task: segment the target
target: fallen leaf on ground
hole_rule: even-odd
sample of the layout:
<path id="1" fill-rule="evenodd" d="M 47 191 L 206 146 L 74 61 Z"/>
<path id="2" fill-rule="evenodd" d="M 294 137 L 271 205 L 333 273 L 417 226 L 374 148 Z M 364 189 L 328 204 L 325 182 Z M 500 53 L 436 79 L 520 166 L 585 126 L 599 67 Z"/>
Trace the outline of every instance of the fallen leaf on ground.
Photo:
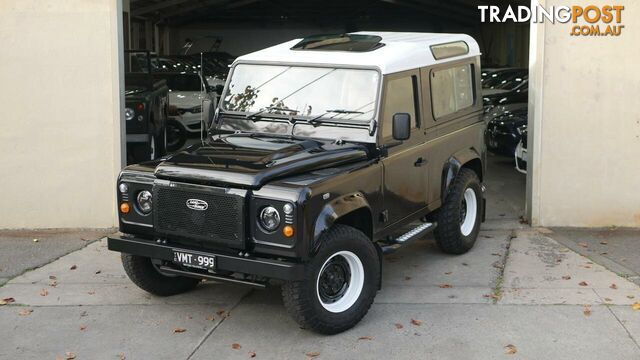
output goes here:
<path id="1" fill-rule="evenodd" d="M 438 286 L 441 288 L 452 288 L 452 285 L 448 284 L 439 284 Z"/>
<path id="2" fill-rule="evenodd" d="M 468 266 L 468 263 L 464 262 L 460 264 L 464 265 L 462 266 Z"/>
<path id="3" fill-rule="evenodd" d="M 495 256 L 501 256 L 501 254 L 499 253 L 493 253 L 490 255 Z"/>
<path id="4" fill-rule="evenodd" d="M 499 296 L 495 294 L 485 294 L 482 296 L 486 298 L 499 299 Z"/>
<path id="5" fill-rule="evenodd" d="M 77 267 L 76 265 L 72 265 L 70 268 L 70 270 L 74 270 L 78 268 Z"/>
<path id="6" fill-rule="evenodd" d="M 588 248 L 588 244 L 584 243 L 585 242 L 581 242 L 577 244 L 580 246 L 586 248 Z"/>
<path id="7" fill-rule="evenodd" d="M 396 328 L 397 329 L 401 329 L 405 326 L 401 325 L 403 324 L 398 323 L 394 324 Z"/>
<path id="8" fill-rule="evenodd" d="M 600 253 L 600 255 L 608 255 L 608 253 L 607 252 L 604 252 Z"/>
<path id="9" fill-rule="evenodd" d="M 216 313 L 217 315 L 222 316 L 224 315 L 226 311 L 224 310 L 218 310 Z"/>
<path id="10" fill-rule="evenodd" d="M 58 284 L 56 280 L 52 280 L 49 284 L 49 286 L 54 287 L 56 287 Z"/>
<path id="11" fill-rule="evenodd" d="M 612 299 L 608 298 L 604 298 L 605 303 L 606 302 L 609 302 L 614 301 Z"/>
<path id="12" fill-rule="evenodd" d="M 7 297 L 9 298 L 4 298 L 1 300 L 0 301 L 0 306 L 15 302 L 15 299 L 12 297 Z"/>
<path id="13" fill-rule="evenodd" d="M 126 360 L 126 357 L 124 353 L 119 353 L 118 356 L 119 360 Z"/>
<path id="14" fill-rule="evenodd" d="M 81 325 L 80 328 L 81 332 L 82 331 L 86 330 L 87 326 L 85 325 Z"/>
<path id="15" fill-rule="evenodd" d="M 87 311 L 82 311 L 80 314 L 81 317 L 84 317 L 88 315 Z"/>
<path id="16" fill-rule="evenodd" d="M 363 337 L 359 337 L 358 340 L 373 340 L 373 338 L 369 336 L 361 336 Z"/>
<path id="17" fill-rule="evenodd" d="M 405 276 L 404 280 L 407 281 L 411 279 L 411 277 L 409 276 Z"/>
<path id="18" fill-rule="evenodd" d="M 565 280 L 570 280 L 571 278 L 571 276 L 570 275 L 569 275 L 562 276 L 562 279 Z"/>
<path id="19" fill-rule="evenodd" d="M 583 314 L 586 316 L 590 316 L 592 311 L 591 310 L 591 306 L 589 305 L 584 305 L 583 310 Z"/>
<path id="20" fill-rule="evenodd" d="M 33 242 L 38 242 L 39 241 L 36 237 L 35 239 L 34 237 Z"/>
<path id="21" fill-rule="evenodd" d="M 17 314 L 21 316 L 26 316 L 31 314 L 34 311 L 31 309 L 24 309 L 22 310 Z"/>
<path id="22" fill-rule="evenodd" d="M 626 297 L 630 299 L 632 299 L 636 296 L 632 295 L 627 295 Z"/>
<path id="23" fill-rule="evenodd" d="M 310 352 L 306 353 L 306 356 L 312 358 L 318 357 L 320 354 L 320 352 L 316 351 L 312 351 L 314 352 Z"/>
<path id="24" fill-rule="evenodd" d="M 636 302 L 631 305 L 631 306 L 633 310 L 640 310 L 640 303 L 638 302 Z"/>
<path id="25" fill-rule="evenodd" d="M 605 245 L 609 244 L 608 243 L 607 241 L 603 240 L 604 241 L 600 241 L 600 244 Z"/>
<path id="26" fill-rule="evenodd" d="M 182 333 L 186 332 L 186 329 L 184 328 L 176 328 L 172 331 L 175 333 Z"/>
<path id="27" fill-rule="evenodd" d="M 237 343 L 234 343 L 231 345 L 232 349 L 237 350 L 241 349 L 242 346 L 241 345 Z"/>
<path id="28" fill-rule="evenodd" d="M 50 275 L 49 278 L 51 280 L 57 280 L 57 277 L 53 275 Z"/>
<path id="29" fill-rule="evenodd" d="M 446 275 L 449 275 L 453 273 L 450 271 L 448 272 L 443 273 Z"/>
<path id="30" fill-rule="evenodd" d="M 248 354 L 250 358 L 254 358 L 256 357 L 256 353 L 252 351 L 248 353 Z"/>
<path id="31" fill-rule="evenodd" d="M 588 283 L 584 281 L 581 282 L 577 285 L 584 286 L 588 286 Z"/>
<path id="32" fill-rule="evenodd" d="M 414 319 L 411 319 L 411 324 L 416 326 L 420 326 L 422 325 L 422 321 Z"/>
<path id="33" fill-rule="evenodd" d="M 101 272 L 101 270 L 98 270 L 94 273 L 96 274 L 100 274 Z"/>
<path id="34" fill-rule="evenodd" d="M 48 294 L 48 290 L 46 289 L 42 289 L 39 294 L 41 296 L 47 296 Z"/>
<path id="35" fill-rule="evenodd" d="M 213 316 L 208 316 L 206 319 L 209 321 L 214 321 L 215 319 L 215 317 Z"/>
<path id="36" fill-rule="evenodd" d="M 504 347 L 505 351 L 505 354 L 512 355 L 517 353 L 517 349 L 515 345 L 509 344 Z"/>
<path id="37" fill-rule="evenodd" d="M 614 283 L 612 283 L 609 287 L 612 289 L 618 289 L 617 285 Z"/>
<path id="38" fill-rule="evenodd" d="M 76 359 L 76 357 L 75 353 L 71 352 L 66 352 L 65 355 L 65 359 L 67 360 L 71 360 Z"/>
<path id="39" fill-rule="evenodd" d="M 94 295 L 95 293 L 95 291 L 91 290 L 93 291 L 88 291 L 89 296 L 90 295 Z"/>

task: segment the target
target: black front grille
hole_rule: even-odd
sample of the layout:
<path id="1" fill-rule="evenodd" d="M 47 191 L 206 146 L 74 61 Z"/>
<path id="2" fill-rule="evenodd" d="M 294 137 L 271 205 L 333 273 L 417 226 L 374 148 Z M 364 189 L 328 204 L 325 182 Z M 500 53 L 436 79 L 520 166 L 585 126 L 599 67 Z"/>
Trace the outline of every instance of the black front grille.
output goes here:
<path id="1" fill-rule="evenodd" d="M 157 233 L 171 235 L 172 239 L 194 240 L 203 246 L 214 245 L 228 245 L 234 248 L 244 248 L 244 224 L 243 220 L 244 208 L 244 198 L 239 195 L 226 193 L 223 189 L 207 188 L 197 188 L 190 186 L 180 186 L 172 187 L 160 185 L 155 185 L 153 194 L 154 208 L 154 226 Z M 207 209 L 202 209 L 205 203 Z"/>

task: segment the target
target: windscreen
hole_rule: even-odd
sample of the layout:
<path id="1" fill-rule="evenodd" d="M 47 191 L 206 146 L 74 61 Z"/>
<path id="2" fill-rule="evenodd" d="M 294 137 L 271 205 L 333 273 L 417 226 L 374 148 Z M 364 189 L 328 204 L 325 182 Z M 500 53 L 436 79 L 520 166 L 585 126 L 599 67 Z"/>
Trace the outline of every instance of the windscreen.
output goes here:
<path id="1" fill-rule="evenodd" d="M 379 85 L 379 75 L 377 71 L 365 69 L 350 69 L 326 67 L 316 67 L 246 64 L 239 64 L 234 69 L 229 86 L 222 99 L 222 110 L 247 113 L 253 113 L 262 111 L 264 115 L 272 114 L 291 115 L 313 118 L 317 117 L 335 120 L 344 119 L 367 122 L 375 116 L 377 94 Z"/>

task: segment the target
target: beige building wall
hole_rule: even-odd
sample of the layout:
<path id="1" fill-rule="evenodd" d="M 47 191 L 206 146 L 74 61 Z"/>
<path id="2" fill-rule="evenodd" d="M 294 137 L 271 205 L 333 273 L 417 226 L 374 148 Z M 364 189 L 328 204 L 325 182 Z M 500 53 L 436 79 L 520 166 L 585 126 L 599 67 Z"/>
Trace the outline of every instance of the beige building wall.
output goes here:
<path id="1" fill-rule="evenodd" d="M 0 105 L 0 228 L 52 228 L 81 227 L 102 228 L 116 226 L 115 181 L 121 163 L 119 51 L 118 29 L 121 25 L 121 0 L 20 0 L 0 2 Z"/>
<path id="2" fill-rule="evenodd" d="M 529 177 L 530 216 L 534 225 L 553 226 L 640 226 L 640 111 L 638 107 L 640 84 L 640 2 L 633 0 L 621 0 L 614 3 L 625 6 L 622 16 L 623 31 L 620 37 L 592 37 L 570 36 L 571 24 L 555 24 L 533 25 L 531 35 L 531 69 L 530 126 L 534 128 L 528 142 L 533 149 L 533 170 Z M 544 1 L 545 6 L 556 5 L 593 4 L 601 6 L 612 3 L 607 1 Z"/>

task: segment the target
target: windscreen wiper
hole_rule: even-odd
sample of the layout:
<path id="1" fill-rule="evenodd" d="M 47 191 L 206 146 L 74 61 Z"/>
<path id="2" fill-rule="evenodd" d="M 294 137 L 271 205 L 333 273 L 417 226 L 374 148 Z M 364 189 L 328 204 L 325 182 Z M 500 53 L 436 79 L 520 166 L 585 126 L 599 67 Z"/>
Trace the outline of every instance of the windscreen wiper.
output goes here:
<path id="1" fill-rule="evenodd" d="M 268 106 L 253 113 L 247 114 L 245 117 L 248 119 L 252 119 L 270 110 L 283 111 L 294 112 L 296 116 L 299 112 L 298 110 L 290 109 L 285 107 L 273 106 Z"/>
<path id="2" fill-rule="evenodd" d="M 331 113 L 340 114 L 364 114 L 364 112 L 360 111 L 353 110 L 337 109 L 332 109 L 330 110 L 326 110 L 325 113 L 318 116 L 308 121 L 310 122 L 314 122 L 327 115 Z"/>

